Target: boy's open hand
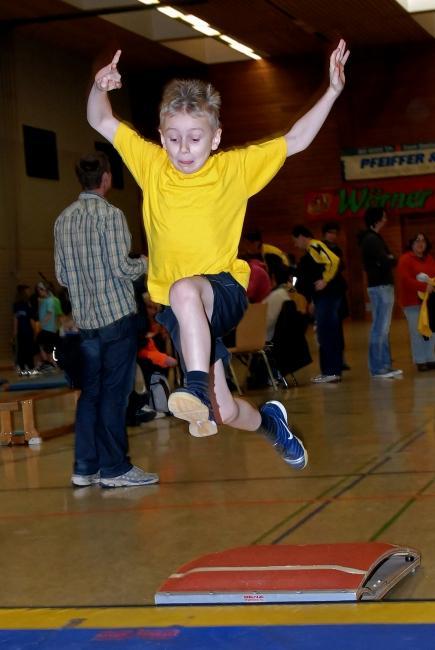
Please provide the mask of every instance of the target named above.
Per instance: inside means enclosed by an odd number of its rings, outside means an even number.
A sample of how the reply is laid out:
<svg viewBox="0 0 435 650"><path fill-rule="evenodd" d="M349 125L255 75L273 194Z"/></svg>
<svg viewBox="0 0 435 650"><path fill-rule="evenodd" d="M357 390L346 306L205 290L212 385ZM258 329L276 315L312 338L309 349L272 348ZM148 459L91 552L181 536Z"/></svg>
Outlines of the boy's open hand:
<svg viewBox="0 0 435 650"><path fill-rule="evenodd" d="M95 86L101 91L110 91L114 89L118 89L122 87L121 76L117 69L117 65L121 55L121 50L117 50L110 64L99 70L95 77Z"/></svg>
<svg viewBox="0 0 435 650"><path fill-rule="evenodd" d="M351 51L346 50L346 43L342 38L337 47L330 56L330 87L334 90L337 95L340 94L343 89L345 82L344 67Z"/></svg>

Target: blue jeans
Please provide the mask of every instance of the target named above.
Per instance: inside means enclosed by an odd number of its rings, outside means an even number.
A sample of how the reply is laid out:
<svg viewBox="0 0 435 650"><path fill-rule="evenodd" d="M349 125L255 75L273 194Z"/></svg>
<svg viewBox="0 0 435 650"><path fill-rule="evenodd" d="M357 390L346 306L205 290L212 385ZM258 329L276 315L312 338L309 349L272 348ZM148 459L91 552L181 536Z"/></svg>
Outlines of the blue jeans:
<svg viewBox="0 0 435 650"><path fill-rule="evenodd" d="M411 346L412 356L414 363L418 364L422 363L435 362L434 346L435 342L435 334L426 340L424 338L418 331L418 321L420 310L420 305L416 305L414 306L408 306L403 308L404 313L408 323Z"/></svg>
<svg viewBox="0 0 435 650"><path fill-rule="evenodd" d="M342 303L342 296L327 295L314 295L315 313L315 317L317 329L317 336L319 344L319 357L321 374L326 375L337 375L341 376L343 365L343 339L341 309Z"/></svg>
<svg viewBox="0 0 435 650"><path fill-rule="evenodd" d="M85 475L95 473L100 470L102 477L110 478L127 472L132 466L128 456L128 442L126 430L126 411L129 395L132 391L134 380L136 349L137 345L136 315L129 315L105 327L80 331L81 340L80 347L82 370L81 384L82 390L77 406L75 432L75 454L74 473Z"/></svg>
<svg viewBox="0 0 435 650"><path fill-rule="evenodd" d="M394 289L393 285L380 285L382 286L369 287L368 292L371 304L372 316L372 324L370 332L369 349L369 369L372 375L376 375L389 370L392 366L389 337L394 300Z"/></svg>

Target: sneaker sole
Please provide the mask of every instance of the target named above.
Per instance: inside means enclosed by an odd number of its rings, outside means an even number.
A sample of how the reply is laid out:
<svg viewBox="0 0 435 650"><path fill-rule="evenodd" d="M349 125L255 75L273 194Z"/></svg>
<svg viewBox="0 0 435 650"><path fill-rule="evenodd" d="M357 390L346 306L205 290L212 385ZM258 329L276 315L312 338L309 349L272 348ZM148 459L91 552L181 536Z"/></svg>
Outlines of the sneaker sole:
<svg viewBox="0 0 435 650"><path fill-rule="evenodd" d="M372 375L372 378L375 379L396 379L403 378L403 373L397 373L391 374L387 373L389 374L384 374Z"/></svg>
<svg viewBox="0 0 435 650"><path fill-rule="evenodd" d="M86 487L99 484L100 483L100 479L94 479L90 480L86 479L82 479L79 477L75 477L71 479L71 482L74 487Z"/></svg>
<svg viewBox="0 0 435 650"><path fill-rule="evenodd" d="M292 462L287 459L283 460L289 465L295 469L299 469L301 470L305 468L308 464L308 453L301 440L301 439L293 434L293 436L299 443L304 451L304 455L295 461Z"/></svg>
<svg viewBox="0 0 435 650"><path fill-rule="evenodd" d="M386 376L387 375L372 375L372 378L375 379L394 379L394 377L390 375Z"/></svg>
<svg viewBox="0 0 435 650"><path fill-rule="evenodd" d="M170 395L168 399L168 408L175 417L189 422L189 431L192 436L197 437L204 437L216 434L218 430L215 422L209 419L209 410L207 406L200 401L202 400L187 392L179 391Z"/></svg>
<svg viewBox="0 0 435 650"><path fill-rule="evenodd" d="M143 486L154 485L159 482L159 478L157 477L144 482L127 482L108 479L100 479L100 486L103 488L107 488L130 487L139 487Z"/></svg>
<svg viewBox="0 0 435 650"><path fill-rule="evenodd" d="M289 462L286 458L284 460L287 464L296 469L304 469L308 464L308 453L302 442L300 438L292 434L295 439L297 439L299 443L304 451L303 464L301 462L302 457L293 462ZM277 401L271 400L266 403L272 404L278 407L282 414L283 418L288 426L287 411L281 403Z"/></svg>

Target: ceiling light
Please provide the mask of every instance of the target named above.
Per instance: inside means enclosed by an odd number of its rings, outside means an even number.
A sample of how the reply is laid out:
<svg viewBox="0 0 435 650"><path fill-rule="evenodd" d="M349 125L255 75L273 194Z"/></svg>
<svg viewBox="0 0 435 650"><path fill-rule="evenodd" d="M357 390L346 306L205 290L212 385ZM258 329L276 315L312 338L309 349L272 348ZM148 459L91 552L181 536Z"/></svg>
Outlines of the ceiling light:
<svg viewBox="0 0 435 650"><path fill-rule="evenodd" d="M262 58L257 54L249 47L240 43L234 39L230 37L225 35L220 35L220 39L227 43L230 47L256 60L260 60Z"/></svg>
<svg viewBox="0 0 435 650"><path fill-rule="evenodd" d="M230 44L230 47L242 53L251 58L256 60L260 60L262 58L250 49L252 48L246 48L245 46L238 44Z"/></svg>
<svg viewBox="0 0 435 650"><path fill-rule="evenodd" d="M219 31L209 26L206 26L192 25L193 28L198 31L208 36L217 36L221 33Z"/></svg>
<svg viewBox="0 0 435 650"><path fill-rule="evenodd" d="M220 36L221 40L222 40L229 44L236 44L237 42L236 40L230 37L225 35L222 35Z"/></svg>
<svg viewBox="0 0 435 650"><path fill-rule="evenodd" d="M435 10L435 0L396 0L404 9L410 13L427 12Z"/></svg>
<svg viewBox="0 0 435 650"><path fill-rule="evenodd" d="M214 37L218 37L229 45L231 48L240 52L247 56L256 60L260 60L262 58L249 47L240 43L231 37L225 35L221 35L219 31L213 27L207 22L192 14L186 14L168 5L164 6L157 7L157 10L171 18L181 20L189 25L196 30L208 36ZM154 0L147 0L148 4Z"/></svg>
<svg viewBox="0 0 435 650"><path fill-rule="evenodd" d="M166 6L162 7L157 7L157 10L171 18L176 19L182 19L184 16L184 14L176 9L170 6Z"/></svg>
<svg viewBox="0 0 435 650"><path fill-rule="evenodd" d="M154 5L159 4L160 0L140 0L138 1L146 5Z"/></svg>
<svg viewBox="0 0 435 650"><path fill-rule="evenodd" d="M186 22L192 25L203 25L208 26L209 24L205 21L191 14L183 14L182 19Z"/></svg>
<svg viewBox="0 0 435 650"><path fill-rule="evenodd" d="M209 36L217 36L221 33L219 31L213 28L205 21L191 14L185 15L184 13L181 18L185 22L186 22L192 26L196 30Z"/></svg>

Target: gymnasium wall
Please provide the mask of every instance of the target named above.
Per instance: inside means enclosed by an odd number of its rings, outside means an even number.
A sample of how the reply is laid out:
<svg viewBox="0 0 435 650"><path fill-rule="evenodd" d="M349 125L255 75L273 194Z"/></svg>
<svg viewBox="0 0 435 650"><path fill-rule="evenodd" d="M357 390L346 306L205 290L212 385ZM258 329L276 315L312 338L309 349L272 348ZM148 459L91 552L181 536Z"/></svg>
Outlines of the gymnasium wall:
<svg viewBox="0 0 435 650"><path fill-rule="evenodd" d="M54 51L36 39L2 38L2 55L0 61L0 146L2 153L0 160L0 248L0 362L11 362L10 344L12 332L11 308L17 283L35 284L39 279L38 270L54 281L53 242L53 225L58 214L77 197L80 189L74 170L74 163L84 153L94 150L94 142L104 140L88 126L85 115L87 94L91 77L91 63L67 52ZM22 124L56 133L59 180L30 177L26 175ZM129 172L124 168L124 190L112 190L110 200L124 211L128 219L136 251L143 248L140 214L139 192ZM128 93L124 90L117 92L114 102L115 109L127 119L130 115Z"/></svg>

